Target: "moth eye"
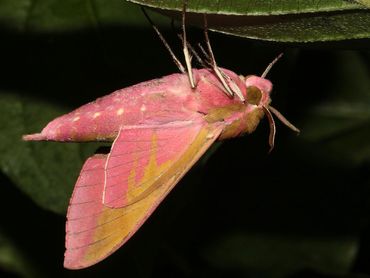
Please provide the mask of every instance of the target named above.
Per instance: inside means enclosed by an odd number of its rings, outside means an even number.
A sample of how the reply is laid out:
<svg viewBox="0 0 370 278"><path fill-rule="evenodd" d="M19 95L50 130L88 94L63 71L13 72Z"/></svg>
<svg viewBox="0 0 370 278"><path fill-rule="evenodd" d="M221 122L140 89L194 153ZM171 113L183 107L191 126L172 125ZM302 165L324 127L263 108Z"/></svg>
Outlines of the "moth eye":
<svg viewBox="0 0 370 278"><path fill-rule="evenodd" d="M254 86L251 86L247 88L247 90L246 101L250 104L255 105L259 105L260 102L262 97L262 93L260 89Z"/></svg>

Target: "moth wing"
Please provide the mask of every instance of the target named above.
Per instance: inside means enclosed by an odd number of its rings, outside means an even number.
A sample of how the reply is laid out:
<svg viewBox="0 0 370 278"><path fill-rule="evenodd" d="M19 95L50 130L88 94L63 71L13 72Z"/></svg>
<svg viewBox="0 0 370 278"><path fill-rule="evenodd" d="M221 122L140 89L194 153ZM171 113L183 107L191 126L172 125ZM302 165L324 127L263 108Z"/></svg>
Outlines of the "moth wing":
<svg viewBox="0 0 370 278"><path fill-rule="evenodd" d="M187 141L183 151L165 172L161 172L161 177L155 181L158 185L142 198L131 204L121 208L111 208L102 204L102 197L104 188L105 170L108 159L108 155L96 155L90 158L85 162L78 179L68 208L66 230L66 248L64 266L70 269L78 269L90 266L104 259L120 247L135 233L179 180L204 153L217 138L222 131L222 127L210 126L204 126L200 124L195 124L175 134L192 139ZM156 134L157 142L163 137L156 131L151 132ZM139 146L144 139L136 136ZM171 141L178 140L177 136L172 136ZM188 133L193 134L189 138Z"/></svg>
<svg viewBox="0 0 370 278"><path fill-rule="evenodd" d="M202 122L179 121L163 125L145 126L135 126L123 127L119 133L113 144L105 166L105 183L103 195L103 204L109 207L117 208L126 206L136 202L149 194L164 183L162 182L170 177L175 178L174 173L177 173L179 167L184 167L184 165L179 165L179 160L196 138L201 130L208 131L202 127L206 125Z"/></svg>

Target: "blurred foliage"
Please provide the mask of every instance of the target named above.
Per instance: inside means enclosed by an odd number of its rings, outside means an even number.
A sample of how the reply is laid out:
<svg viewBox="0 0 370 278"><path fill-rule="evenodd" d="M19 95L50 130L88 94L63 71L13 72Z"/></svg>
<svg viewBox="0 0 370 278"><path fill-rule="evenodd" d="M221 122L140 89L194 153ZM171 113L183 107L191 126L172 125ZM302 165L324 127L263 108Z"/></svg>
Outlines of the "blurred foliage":
<svg viewBox="0 0 370 278"><path fill-rule="evenodd" d="M30 262L30 258L26 258L22 252L24 251L18 246L6 235L0 230L0 264L5 271L13 271L18 274L22 277L36 277L40 275L34 267Z"/></svg>
<svg viewBox="0 0 370 278"><path fill-rule="evenodd" d="M367 7L370 7L370 1L368 0L357 0L355 1Z"/></svg>
<svg viewBox="0 0 370 278"><path fill-rule="evenodd" d="M245 273L246 276L250 275L272 277L286 277L295 273L303 269L314 269L322 273L339 275L344 274L350 269L350 263L358 250L357 240L354 238L332 237L307 237L287 235L277 235L238 233L240 234L226 234L224 237L216 239L205 252L205 256L214 267L219 267L231 270L233 269Z"/></svg>
<svg viewBox="0 0 370 278"><path fill-rule="evenodd" d="M190 171L139 232L121 249L104 261L86 270L68 271L62 268L64 244L64 215L73 186L83 161L96 150L98 144L65 144L20 141L22 134L37 132L53 118L111 91L174 72L176 68L137 6L121 0L64 0L0 0L0 103L2 111L0 141L1 216L0 235L0 277L95 277L119 275L133 277L370 277L370 263L370 53L368 40L350 40L343 42L299 44L255 41L212 33L211 38L218 64L242 74L262 73L267 64L280 52L285 52L284 58L274 67L269 76L274 84L273 104L303 131L298 138L278 122L276 149L268 156L268 124L264 120L253 135L224 142L211 150L204 161ZM158 23L177 54L181 57L181 47L168 18L152 13L153 20ZM189 37L193 42L204 41L200 29L189 28ZM337 14L351 14L356 1L342 1L347 10ZM211 14L214 1L205 1ZM337 4L341 1L318 1ZM327 13L337 13L335 8ZM359 19L352 13L353 21Z"/></svg>

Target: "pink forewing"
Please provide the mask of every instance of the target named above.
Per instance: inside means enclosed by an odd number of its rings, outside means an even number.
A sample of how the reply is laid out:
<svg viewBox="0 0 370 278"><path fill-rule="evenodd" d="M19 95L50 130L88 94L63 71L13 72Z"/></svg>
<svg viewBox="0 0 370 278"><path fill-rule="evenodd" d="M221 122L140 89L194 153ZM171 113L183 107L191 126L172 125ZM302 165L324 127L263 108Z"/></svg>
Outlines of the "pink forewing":
<svg viewBox="0 0 370 278"><path fill-rule="evenodd" d="M157 180L175 163L188 147L189 142L192 142L203 124L191 122L174 122L167 124L158 126L145 126L123 127L113 144L105 166L105 183L103 203L107 206L112 207L123 207L141 198L154 189Z"/></svg>

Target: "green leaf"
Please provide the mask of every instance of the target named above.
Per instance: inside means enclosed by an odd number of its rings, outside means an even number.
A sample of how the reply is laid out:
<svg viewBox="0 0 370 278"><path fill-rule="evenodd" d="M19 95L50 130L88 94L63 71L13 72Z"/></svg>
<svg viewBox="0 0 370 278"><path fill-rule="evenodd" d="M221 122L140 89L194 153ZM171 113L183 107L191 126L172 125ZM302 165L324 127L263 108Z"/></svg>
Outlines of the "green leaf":
<svg viewBox="0 0 370 278"><path fill-rule="evenodd" d="M109 0L108 2L103 0L66 0L62 1L56 0L41 0L37 1L31 0L2 0L0 3L0 22L4 25L19 31L38 32L76 30L83 28L99 29L103 25L130 25L135 26L147 24L143 18L142 13L138 7L122 0Z"/></svg>
<svg viewBox="0 0 370 278"><path fill-rule="evenodd" d="M226 0L218 1L189 1L188 12L209 14L209 25L212 30L243 37L273 41L292 42L325 41L370 38L370 12L361 4L343 0L317 1L304 1L292 0L286 1L274 0L266 1L262 0L256 1L235 0L231 1ZM0 4L0 22L9 27L21 31L44 32L53 31L77 30L86 27L97 30L107 24L111 25L140 26L147 25L140 10L135 6L121 0L111 0L107 3L103 0L81 0L77 1L71 0L62 1L54 0L43 0L39 1L25 0L2 0ZM182 10L182 0L175 1L171 0L156 1L150 0L129 0L132 2L160 9L165 14L178 18L180 14L172 12ZM203 27L201 16L191 16L187 22ZM154 21L158 23L164 21L158 17Z"/></svg>
<svg viewBox="0 0 370 278"><path fill-rule="evenodd" d="M370 7L370 0L354 0L357 2L367 7Z"/></svg>
<svg viewBox="0 0 370 278"><path fill-rule="evenodd" d="M323 12L343 10L349 10L361 8L361 5L342 0L310 1L286 0L287 1L275 0L220 0L218 1L188 0L187 11L189 12L213 14L232 15L277 15L296 14L312 12ZM182 11L184 0L163 0L159 1L153 0L128 0L128 1L147 6L162 9Z"/></svg>
<svg viewBox="0 0 370 278"><path fill-rule="evenodd" d="M203 26L202 16L197 13L208 13L209 28L215 31L243 37L272 41L289 42L335 41L353 39L370 38L370 11L366 9L362 5L342 0L318 1L302 1L292 0L286 1L274 0L266 1L262 0L258 1L248 1L242 0L226 1L198 1L194 0L189 2L188 11L196 14L188 15L188 22L199 26ZM179 13L174 11L181 11L183 0L176 1L170 0L157 1L151 0L128 0L130 1L158 9L162 13L179 19Z"/></svg>
<svg viewBox="0 0 370 278"><path fill-rule="evenodd" d="M204 255L207 261L217 268L238 270L249 276L254 273L260 277L288 277L300 271L307 270L333 275L346 274L351 267L357 254L358 247L358 243L356 239L347 237L329 237L327 238L314 236L310 237L282 235L244 234L232 234L219 239L205 248Z"/></svg>

